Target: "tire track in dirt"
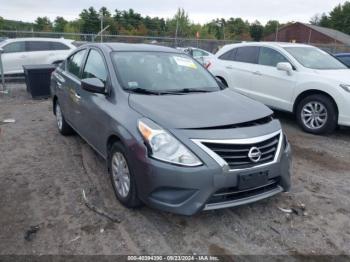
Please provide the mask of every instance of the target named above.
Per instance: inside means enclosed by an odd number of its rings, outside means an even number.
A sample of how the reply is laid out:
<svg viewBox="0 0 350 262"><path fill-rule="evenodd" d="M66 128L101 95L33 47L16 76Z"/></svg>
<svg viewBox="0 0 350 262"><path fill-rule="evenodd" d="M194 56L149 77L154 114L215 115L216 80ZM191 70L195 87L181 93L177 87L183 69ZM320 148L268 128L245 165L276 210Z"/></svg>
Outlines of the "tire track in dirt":
<svg viewBox="0 0 350 262"><path fill-rule="evenodd" d="M109 177L107 173L107 169L104 160L100 157L91 149L89 145L84 142L82 143L79 137L78 142L81 146L81 155L82 165L84 166L85 174L88 178L90 188L94 188L93 198L97 201L97 205L101 207L108 212L111 212L121 218L122 222L117 225L120 235L132 253L144 253L146 254L164 252L168 254L172 253L172 247L168 246L160 233L158 234L157 227L155 227L140 215L141 210L132 211L125 208L118 202L114 194Z"/></svg>

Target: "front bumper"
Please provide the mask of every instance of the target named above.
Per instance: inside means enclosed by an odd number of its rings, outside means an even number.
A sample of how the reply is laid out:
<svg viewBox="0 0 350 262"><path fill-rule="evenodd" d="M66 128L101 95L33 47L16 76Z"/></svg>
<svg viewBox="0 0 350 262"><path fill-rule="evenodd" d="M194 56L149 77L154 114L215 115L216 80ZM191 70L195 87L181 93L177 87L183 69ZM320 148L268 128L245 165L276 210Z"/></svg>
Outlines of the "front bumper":
<svg viewBox="0 0 350 262"><path fill-rule="evenodd" d="M257 201L274 195L284 191L289 191L291 185L290 178L291 148L288 142L286 141L279 152L278 161L264 166L241 170L233 171L225 170L207 155L200 156L205 165L197 167L180 167L148 158L137 158L138 164L134 166L134 173L137 178L138 195L143 202L148 205L155 208L174 213L185 215L192 215L202 210L207 210L237 206ZM236 189L238 185L238 177L245 174L258 173L267 171L269 184L260 186L259 188L251 188L243 192ZM224 190L233 192L230 198L225 197L221 199L217 198Z"/></svg>

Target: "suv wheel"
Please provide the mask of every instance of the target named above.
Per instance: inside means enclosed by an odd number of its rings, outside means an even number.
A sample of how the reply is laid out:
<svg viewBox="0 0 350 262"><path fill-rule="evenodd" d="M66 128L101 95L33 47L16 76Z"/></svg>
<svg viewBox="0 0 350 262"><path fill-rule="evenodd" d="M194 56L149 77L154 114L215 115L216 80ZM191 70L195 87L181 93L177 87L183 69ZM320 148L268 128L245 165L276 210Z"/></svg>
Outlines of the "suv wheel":
<svg viewBox="0 0 350 262"><path fill-rule="evenodd" d="M304 131L315 134L323 134L332 133L335 129L337 125L337 112L334 104L332 100L328 97L324 95L318 94L314 94L316 95L311 95L305 98L298 104L296 113L298 122Z"/></svg>
<svg viewBox="0 0 350 262"><path fill-rule="evenodd" d="M126 151L123 145L119 143L116 143L112 146L108 160L108 168L113 187L117 198L123 205L129 208L133 208L141 206L141 203L137 195L136 185L132 170L129 167L129 163Z"/></svg>
<svg viewBox="0 0 350 262"><path fill-rule="evenodd" d="M73 132L72 128L69 125L65 120L65 119L62 112L59 104L58 101L57 101L55 105L55 111L57 126L60 133L65 136L68 135L72 134Z"/></svg>

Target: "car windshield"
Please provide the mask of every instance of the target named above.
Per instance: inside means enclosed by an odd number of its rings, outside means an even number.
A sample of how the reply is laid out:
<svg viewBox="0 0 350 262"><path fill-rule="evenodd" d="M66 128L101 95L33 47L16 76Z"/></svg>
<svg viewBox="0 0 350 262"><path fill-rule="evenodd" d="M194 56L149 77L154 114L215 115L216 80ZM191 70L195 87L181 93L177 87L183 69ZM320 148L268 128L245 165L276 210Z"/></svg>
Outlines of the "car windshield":
<svg viewBox="0 0 350 262"><path fill-rule="evenodd" d="M140 52L129 51L127 52L113 52L112 58L117 71L118 77L124 89L141 92L145 94L156 93L172 93L207 92L211 92L221 90L214 77L198 63L184 54L160 52Z"/></svg>
<svg viewBox="0 0 350 262"><path fill-rule="evenodd" d="M285 47L284 49L288 52L300 63L305 67L313 69L324 70L342 69L346 69L346 66L326 52L314 47Z"/></svg>

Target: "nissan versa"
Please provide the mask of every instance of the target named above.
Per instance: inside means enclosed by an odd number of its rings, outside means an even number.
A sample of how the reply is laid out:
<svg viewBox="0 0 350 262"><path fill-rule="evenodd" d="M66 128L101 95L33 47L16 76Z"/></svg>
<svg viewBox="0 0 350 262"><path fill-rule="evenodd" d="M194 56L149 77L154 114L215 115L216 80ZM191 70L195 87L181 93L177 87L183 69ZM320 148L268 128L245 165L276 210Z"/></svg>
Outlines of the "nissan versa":
<svg viewBox="0 0 350 262"><path fill-rule="evenodd" d="M126 44L106 44L87 44L74 51L53 73L51 86L53 99L53 107L60 133L67 136L74 130L106 159L112 183L116 196L122 204L130 208L137 207L143 203L162 210L187 215L191 215L199 211L230 207L257 201L290 189L290 169L291 149L278 120L273 119L271 110L265 106L235 92L225 87L197 62L185 54L172 48L148 45Z"/></svg>

